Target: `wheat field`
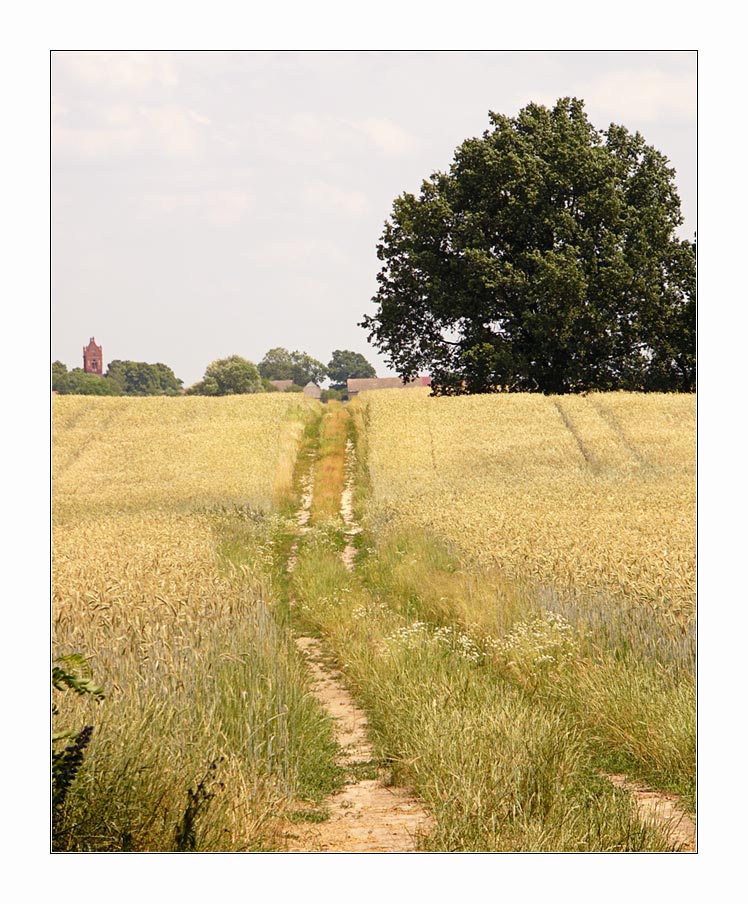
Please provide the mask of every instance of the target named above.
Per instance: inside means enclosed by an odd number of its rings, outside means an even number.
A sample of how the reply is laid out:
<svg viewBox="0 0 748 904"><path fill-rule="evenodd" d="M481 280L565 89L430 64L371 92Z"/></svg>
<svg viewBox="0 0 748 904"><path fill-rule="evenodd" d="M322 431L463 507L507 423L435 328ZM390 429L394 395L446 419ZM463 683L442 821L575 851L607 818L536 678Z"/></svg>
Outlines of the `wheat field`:
<svg viewBox="0 0 748 904"><path fill-rule="evenodd" d="M364 397L372 488L370 519L375 528L385 524L442 537L463 557L483 565L496 566L511 579L578 595L603 595L632 604L691 614L695 605L695 401L694 396L620 393L565 397L518 394L431 399L425 390L414 389L403 392L374 392Z"/></svg>
<svg viewBox="0 0 748 904"><path fill-rule="evenodd" d="M83 655L106 696L101 705L71 694L56 695L55 730L95 726L83 768L55 827L55 849L98 850L173 850L190 838L193 849L242 850L262 846L272 834L268 820L303 786L306 758L331 745L329 728L308 695L308 676L275 619L273 594L268 575L272 530L281 517L272 509L290 486L298 444L308 415L319 404L302 398L268 394L256 397L148 399L61 397L53 401L52 657ZM232 563L221 551L226 538L241 535L242 562ZM211 817L199 825L199 811L209 808Z"/></svg>
<svg viewBox="0 0 748 904"><path fill-rule="evenodd" d="M94 725L93 738L56 830L55 850L266 850L278 845L279 820L300 801L322 801L340 782L331 724L311 694L309 673L290 639L288 618L307 620L326 637L370 706L383 748L439 815L439 829L429 843L437 850L662 849L661 841L633 835L627 803L612 799L606 785L587 792L589 769L619 769L694 799L695 697L693 618L695 603L695 402L693 396L614 394L562 397L515 395L431 398L425 388L364 394L351 405L357 453L356 506L362 519L362 556L353 575L339 562L340 526L321 505L329 476L322 455L331 445L341 463L348 433L338 422L342 411L299 396L149 399L58 397L53 401L53 657L82 654L107 694L103 702L58 693L55 729ZM494 817L504 804L489 795L508 729L485 720L491 706L525 728L522 745L539 725L573 766L569 785L546 763L558 823L534 816L532 796L501 826ZM299 489L298 450L314 453L316 481L311 533L301 541L291 603L278 567L296 523L287 502ZM506 753L501 794L523 794L514 748ZM469 774L472 791L443 791L457 777ZM481 739L463 744L471 712ZM605 813L606 833L593 843L587 836ZM526 774L537 777L538 756L528 750ZM445 800L469 803L462 816ZM454 702L454 711L433 706L441 699Z"/></svg>
<svg viewBox="0 0 748 904"><path fill-rule="evenodd" d="M214 399L202 397L174 398L94 398L82 396L56 397L53 407L53 515L56 522L114 512L151 510L184 511L219 505L245 505L268 511L290 483L304 411L309 410L310 400L279 394Z"/></svg>

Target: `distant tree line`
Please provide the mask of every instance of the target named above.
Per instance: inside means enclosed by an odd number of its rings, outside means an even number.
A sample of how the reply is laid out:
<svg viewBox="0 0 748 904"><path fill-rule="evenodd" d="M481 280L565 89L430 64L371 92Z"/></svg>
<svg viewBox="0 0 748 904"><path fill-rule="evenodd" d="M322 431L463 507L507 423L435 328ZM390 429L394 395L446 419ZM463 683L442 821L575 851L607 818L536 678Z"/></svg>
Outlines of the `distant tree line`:
<svg viewBox="0 0 748 904"><path fill-rule="evenodd" d="M349 350L335 350L327 366L304 352L277 347L269 350L258 365L238 355L216 360L209 364L202 379L186 389L170 368L163 364L115 360L110 363L104 376L86 373L80 367L69 370L60 360L52 364L52 389L62 394L104 395L119 396L177 395L182 394L215 396L280 391L273 381L291 381L284 391L301 392L308 383L319 385L329 378L331 386L322 392L322 400L347 398L347 379L376 376L375 368L360 354Z"/></svg>
<svg viewBox="0 0 748 904"><path fill-rule="evenodd" d="M112 360L109 365L106 374L102 376L84 372L83 368L74 368L68 372L66 365L56 360L52 365L52 389L62 394L99 395L117 396L124 395L138 396L161 395L175 396L181 393L183 381L177 378L171 368L162 363L150 364L143 362Z"/></svg>

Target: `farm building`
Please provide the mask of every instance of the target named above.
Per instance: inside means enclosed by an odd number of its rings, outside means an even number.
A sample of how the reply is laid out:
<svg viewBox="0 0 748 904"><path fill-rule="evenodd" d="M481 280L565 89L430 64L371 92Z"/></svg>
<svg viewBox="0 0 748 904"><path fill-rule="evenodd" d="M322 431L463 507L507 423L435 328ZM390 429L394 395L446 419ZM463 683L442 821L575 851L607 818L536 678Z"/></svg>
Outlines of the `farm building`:
<svg viewBox="0 0 748 904"><path fill-rule="evenodd" d="M304 393L309 396L316 399L321 399L321 391L319 387L313 382L309 382L303 389Z"/></svg>
<svg viewBox="0 0 748 904"><path fill-rule="evenodd" d="M283 392L288 390L294 385L293 380L287 379L285 380L270 380L270 384L276 388L279 391Z"/></svg>
<svg viewBox="0 0 748 904"><path fill-rule="evenodd" d="M406 384L400 377L382 378L352 378L347 381L348 398L354 398L359 392L386 389L396 389L413 388L421 386L431 386L431 376L421 376Z"/></svg>

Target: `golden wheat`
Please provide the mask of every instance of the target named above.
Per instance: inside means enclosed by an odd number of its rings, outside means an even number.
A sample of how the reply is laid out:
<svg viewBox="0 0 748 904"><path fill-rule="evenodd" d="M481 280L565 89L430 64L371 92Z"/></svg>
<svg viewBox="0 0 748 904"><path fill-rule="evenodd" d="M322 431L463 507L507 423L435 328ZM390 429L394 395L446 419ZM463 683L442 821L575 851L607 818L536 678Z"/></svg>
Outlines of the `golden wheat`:
<svg viewBox="0 0 748 904"><path fill-rule="evenodd" d="M117 512L146 510L185 511L219 505L246 505L267 510L290 483L296 446L303 427L301 414L317 404L303 397L280 394L218 398L98 398L67 396L53 400L53 509L56 520Z"/></svg>
<svg viewBox="0 0 748 904"><path fill-rule="evenodd" d="M267 561L270 554L263 528L235 514L231 523L247 524L247 561L240 571L225 567L219 553L225 511L264 510L264 519L292 479L296 450L306 415L319 404L303 398L268 394L256 397L149 399L62 397L53 402L53 649L55 656L76 652L88 657L97 681L107 689L105 703L86 716L88 702L67 693L60 701L59 723L66 728L92 719L97 726L86 762L75 818L93 838L101 834L96 818L110 823L119 805L136 849L165 850L172 842L173 826L185 804L186 793L212 763L220 763L221 801L220 837L203 839L215 849L253 843L269 810L295 781L290 765L278 759L294 745L288 740L290 702L302 696L303 679L268 609ZM159 829L153 822L155 810L169 815ZM107 828L100 844L120 844ZM231 777L242 773L246 795ZM104 776L112 783L109 791L97 786ZM129 803L119 802L125 784Z"/></svg>
<svg viewBox="0 0 748 904"><path fill-rule="evenodd" d="M584 594L602 593L632 602L692 613L695 600L695 404L693 396L617 393L570 397L510 394L432 399L424 389L404 392L376 392L362 396L366 411L373 497L370 515L373 525L391 523L409 530L431 532L447 540L466 557L483 564L498 565L508 577Z"/></svg>

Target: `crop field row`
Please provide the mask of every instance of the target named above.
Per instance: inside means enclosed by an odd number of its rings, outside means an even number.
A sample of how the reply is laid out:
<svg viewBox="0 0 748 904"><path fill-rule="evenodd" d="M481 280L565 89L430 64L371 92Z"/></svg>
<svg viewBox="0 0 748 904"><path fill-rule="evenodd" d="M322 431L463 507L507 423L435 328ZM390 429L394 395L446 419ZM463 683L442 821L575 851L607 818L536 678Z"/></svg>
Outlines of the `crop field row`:
<svg viewBox="0 0 748 904"><path fill-rule="evenodd" d="M661 608L691 616L695 606L695 405L694 396L615 393L568 397L515 394L431 399L423 389L404 392L378 392L364 396L372 491L368 520L375 533L386 525L441 537L466 560L498 568L510 579L582 596L604 596L633 605Z"/></svg>

